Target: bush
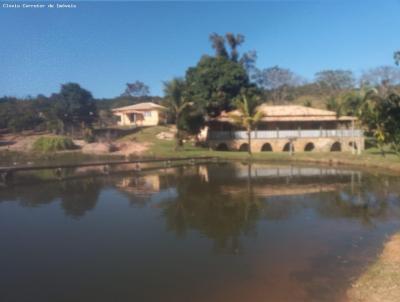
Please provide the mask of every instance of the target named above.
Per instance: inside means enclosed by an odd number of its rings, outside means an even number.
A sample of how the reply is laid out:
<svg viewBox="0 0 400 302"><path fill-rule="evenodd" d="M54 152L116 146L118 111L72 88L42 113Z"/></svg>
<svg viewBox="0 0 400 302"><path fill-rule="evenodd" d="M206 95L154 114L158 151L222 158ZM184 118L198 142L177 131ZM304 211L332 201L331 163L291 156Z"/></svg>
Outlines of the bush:
<svg viewBox="0 0 400 302"><path fill-rule="evenodd" d="M85 129L84 132L84 138L85 142L90 143L94 143L96 140L96 138L91 129Z"/></svg>
<svg viewBox="0 0 400 302"><path fill-rule="evenodd" d="M77 147L76 146L70 138L61 136L52 136L50 137L42 137L36 140L33 145L33 150L39 152L53 152L58 151L75 149Z"/></svg>

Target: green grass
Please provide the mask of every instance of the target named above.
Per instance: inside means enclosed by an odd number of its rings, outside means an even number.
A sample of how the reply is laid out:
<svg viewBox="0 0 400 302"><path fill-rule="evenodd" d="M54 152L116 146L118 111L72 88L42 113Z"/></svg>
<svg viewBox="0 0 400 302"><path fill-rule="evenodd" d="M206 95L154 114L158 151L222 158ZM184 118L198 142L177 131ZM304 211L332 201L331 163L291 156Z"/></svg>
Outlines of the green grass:
<svg viewBox="0 0 400 302"><path fill-rule="evenodd" d="M375 148L366 150L360 156L345 152L327 152L323 153L317 152L314 153L304 152L295 153L292 157L286 152L262 152L254 153L250 158L247 152L231 151L216 151L205 148L194 146L192 142L186 142L181 150L175 150L175 140L167 140L157 139L156 135L161 132L165 132L169 131L169 127L165 126L143 128L140 132L123 137L121 140L133 140L139 142L146 142L151 144L149 150L144 157L197 157L210 156L224 159L239 160L269 161L284 162L300 162L350 165L354 166L379 168L393 170L400 173L400 157L391 152L387 151L385 157L382 157L379 150Z"/></svg>
<svg viewBox="0 0 400 302"><path fill-rule="evenodd" d="M36 140L33 145L33 151L37 152L41 152L43 153L59 151L70 150L76 149L76 147L71 138L66 137L62 136L44 136L46 137L41 137Z"/></svg>
<svg viewBox="0 0 400 302"><path fill-rule="evenodd" d="M135 133L127 135L117 140L120 141L132 141L149 144L149 150L140 157L145 158L187 157L203 157L207 156L230 160L243 160L306 163L327 164L339 164L390 170L400 173L400 157L392 153L388 152L385 157L381 156L379 150L375 149L369 149L364 151L362 155L354 155L350 153L343 152L311 153L306 152L296 153L292 156L285 152L270 152L254 153L251 158L246 152L230 151L216 151L205 148L194 146L193 142L186 142L181 150L175 150L175 141L171 140L157 139L157 133L170 131L170 127L166 126L157 126L153 127L144 128ZM0 163L3 165L10 164L14 162L21 163L29 161L36 163L48 163L50 159L52 162L69 163L67 162L75 163L93 161L106 161L119 159L123 158L110 154L99 156L87 154L83 154L76 150L65 152L40 152L24 154L8 151L0 152Z"/></svg>

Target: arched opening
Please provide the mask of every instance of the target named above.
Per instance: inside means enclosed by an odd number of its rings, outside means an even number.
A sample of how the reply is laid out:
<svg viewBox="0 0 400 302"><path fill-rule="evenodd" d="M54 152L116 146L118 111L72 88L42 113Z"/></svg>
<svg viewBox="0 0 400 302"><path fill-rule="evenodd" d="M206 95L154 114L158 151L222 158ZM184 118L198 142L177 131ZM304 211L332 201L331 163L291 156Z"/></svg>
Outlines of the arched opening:
<svg viewBox="0 0 400 302"><path fill-rule="evenodd" d="M243 152L247 152L249 149L249 145L247 143L243 143L241 146L240 144L239 151Z"/></svg>
<svg viewBox="0 0 400 302"><path fill-rule="evenodd" d="M306 152L310 152L314 150L315 148L315 147L314 143L310 142L306 144L304 150Z"/></svg>
<svg viewBox="0 0 400 302"><path fill-rule="evenodd" d="M285 144L283 148L283 152L290 152L291 144L290 142L289 142ZM292 143L292 150L294 153L295 149Z"/></svg>
<svg viewBox="0 0 400 302"><path fill-rule="evenodd" d="M339 142L335 142L331 147L330 151L333 152L340 152L341 150L341 143Z"/></svg>
<svg viewBox="0 0 400 302"><path fill-rule="evenodd" d="M353 149L356 150L358 150L358 148L356 142L349 142L349 146Z"/></svg>
<svg viewBox="0 0 400 302"><path fill-rule="evenodd" d="M229 149L226 143L221 143L217 145L216 150L219 151L229 151Z"/></svg>
<svg viewBox="0 0 400 302"><path fill-rule="evenodd" d="M264 152L271 152L273 151L272 147L270 143L266 143L262 146L261 151Z"/></svg>

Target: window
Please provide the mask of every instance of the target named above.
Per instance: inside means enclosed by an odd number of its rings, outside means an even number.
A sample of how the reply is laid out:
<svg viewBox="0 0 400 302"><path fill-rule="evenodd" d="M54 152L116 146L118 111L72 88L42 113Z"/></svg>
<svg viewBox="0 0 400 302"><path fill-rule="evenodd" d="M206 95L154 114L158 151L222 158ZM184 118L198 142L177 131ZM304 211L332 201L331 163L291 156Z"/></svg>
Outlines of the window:
<svg viewBox="0 0 400 302"><path fill-rule="evenodd" d="M144 113L144 117L151 117L151 111L145 111Z"/></svg>

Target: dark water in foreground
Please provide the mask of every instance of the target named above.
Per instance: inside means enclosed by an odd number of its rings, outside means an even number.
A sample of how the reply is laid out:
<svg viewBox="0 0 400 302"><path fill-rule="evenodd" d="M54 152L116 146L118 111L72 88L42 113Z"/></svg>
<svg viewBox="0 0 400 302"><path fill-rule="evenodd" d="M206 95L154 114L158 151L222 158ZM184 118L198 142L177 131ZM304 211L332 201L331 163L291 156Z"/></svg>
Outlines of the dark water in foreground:
<svg viewBox="0 0 400 302"><path fill-rule="evenodd" d="M376 256L387 236L400 229L400 182L398 178L325 168L230 164L210 164L115 175L63 181L54 181L0 188L0 301L52 301L172 301L176 302L201 301L344 301L348 286Z"/></svg>

